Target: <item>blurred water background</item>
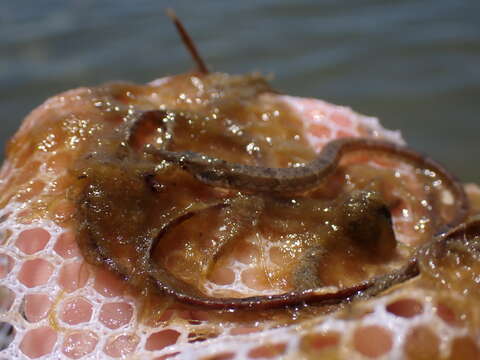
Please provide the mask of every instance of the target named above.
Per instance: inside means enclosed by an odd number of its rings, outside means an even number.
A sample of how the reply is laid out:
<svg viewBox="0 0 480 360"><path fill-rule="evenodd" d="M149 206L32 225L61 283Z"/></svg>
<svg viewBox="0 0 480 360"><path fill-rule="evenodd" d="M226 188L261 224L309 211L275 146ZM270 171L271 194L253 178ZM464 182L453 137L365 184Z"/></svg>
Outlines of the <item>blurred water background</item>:
<svg viewBox="0 0 480 360"><path fill-rule="evenodd" d="M348 105L360 112L379 117L386 127L401 129L409 144L443 163L463 180L480 182L480 118L480 0L303 0L181 1L140 0L130 1L108 0L0 0L0 92L1 120L0 143L2 149L27 113L48 97L61 91L83 85L93 85L112 80L144 82L166 75L182 72L192 68L192 63L164 12L166 7L173 7L186 25L211 69L234 73L242 73L255 70L276 75L272 85L283 92L301 96L319 97L335 103Z"/></svg>

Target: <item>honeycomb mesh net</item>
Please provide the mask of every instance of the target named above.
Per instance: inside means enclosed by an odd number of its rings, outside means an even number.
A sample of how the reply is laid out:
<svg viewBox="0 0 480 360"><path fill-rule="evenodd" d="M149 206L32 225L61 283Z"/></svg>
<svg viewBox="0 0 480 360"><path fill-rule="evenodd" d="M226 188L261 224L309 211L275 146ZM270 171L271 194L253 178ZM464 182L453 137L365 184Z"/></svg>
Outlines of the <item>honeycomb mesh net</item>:
<svg viewBox="0 0 480 360"><path fill-rule="evenodd" d="M19 145L19 158L14 161L8 158L1 171L1 187L4 194L11 192L0 213L0 359L58 359L105 359L114 358L149 359L223 359L300 358L312 358L471 359L480 358L478 329L470 328L464 314L451 306L462 294L445 294L424 286L420 280L413 280L375 299L356 302L344 310L285 325L273 319L252 317L250 322L220 321L204 309L195 310L169 302L153 320L144 314L137 300L125 292L125 284L107 271L96 269L85 263L76 244L74 231L46 218L31 218L27 216L39 196L48 195L53 199L49 206L57 218L62 219L74 210L61 194L68 185L65 176L70 159L66 151L42 152L54 143L54 138L37 143L38 157ZM349 136L372 136L403 143L399 133L383 129L376 119L360 115L345 107L337 106L318 100L275 95L302 119L306 139L318 152L329 140ZM244 296L278 293L284 290L277 284L269 283L264 270L281 267L284 260L276 255L281 244L270 241L264 249L247 242L243 249L234 254L206 282L205 291L211 294L235 292ZM82 107L90 94L88 90L78 89L52 98L32 113L23 124L19 134L27 133L53 113L61 113L65 121L78 115L75 110ZM414 219L407 213L394 214L395 230L400 241L409 242L409 227ZM412 176L412 168L405 164L397 170L405 177ZM480 199L478 188L470 184L468 191L473 200ZM81 125L77 130L81 136Z"/></svg>

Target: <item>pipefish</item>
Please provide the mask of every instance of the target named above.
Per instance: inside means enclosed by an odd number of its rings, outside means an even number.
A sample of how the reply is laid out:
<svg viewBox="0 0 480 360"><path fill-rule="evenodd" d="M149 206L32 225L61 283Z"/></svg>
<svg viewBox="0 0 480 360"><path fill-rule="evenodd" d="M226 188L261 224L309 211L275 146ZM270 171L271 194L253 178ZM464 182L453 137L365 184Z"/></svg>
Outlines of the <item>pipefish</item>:
<svg viewBox="0 0 480 360"><path fill-rule="evenodd" d="M212 186L243 191L278 193L296 193L309 191L317 187L323 182L334 172L343 156L348 153L359 151L374 151L380 154L393 156L410 163L417 168L428 171L441 179L443 183L450 191L455 203L457 210L454 217L450 223L444 225L439 231L444 232L450 228L457 225L465 219L469 209L468 200L461 183L451 174L438 163L430 158L404 146L382 140L366 138L342 138L328 142L314 160L300 167L280 168L260 167L228 162L221 159L190 151L176 152L150 147L146 147L145 151L155 157L177 165L192 175L201 182Z"/></svg>
<svg viewBox="0 0 480 360"><path fill-rule="evenodd" d="M390 287L420 274L419 252L415 250L410 258L405 260L404 265L382 276L371 278L348 287L321 287L288 292L281 294L240 298L216 297L204 294L200 289L176 276L152 258L157 244L174 228L194 216L210 208L231 206L227 203L204 205L173 216L160 226L147 225L147 229L143 229L142 220L139 228L132 229L131 244L141 239L141 247L136 246L141 265L141 280L134 272L135 268L129 268L129 262L122 259L110 245L110 229L98 215L98 205L113 206L115 195L125 201L125 186L131 187L129 203L140 204L129 213L127 209L108 215L110 222L112 217L118 221L111 224L123 224L125 216L144 214L137 219L148 219L147 214L154 214L158 203L144 178L138 175L138 171L127 171L131 165L135 169L136 164L127 161L125 169L116 160L107 165L113 169L101 171L91 177L92 184L86 187L81 204L84 221L84 253L91 256L90 263L102 264L128 281L140 286L152 286L157 292L169 295L183 303L214 309L268 309L305 303L334 304L348 301L359 296L373 296ZM444 233L465 221L469 209L468 200L461 184L438 163L408 148L382 140L359 138L345 138L329 142L313 161L297 168L271 168L236 164L195 152L175 152L146 147L146 152L152 157L146 160L153 165L161 159L180 167L205 184L260 194L303 193L318 186L334 172L345 154L357 151L373 151L385 156L392 156L412 164L418 169L435 175L432 179L440 179L454 201L445 205L452 206L455 215L450 220L438 221L434 229L436 233ZM432 244L451 237L452 231L446 235L433 237ZM111 183L112 177L118 181ZM135 127L130 131L136 133Z"/></svg>
<svg viewBox="0 0 480 360"><path fill-rule="evenodd" d="M436 232L442 234L434 237L427 245L416 250L403 266L389 273L346 287L318 287L272 295L237 298L207 296L195 286L174 275L161 264L156 263L153 257L156 245L174 228L196 215L213 208L222 208L232 206L226 202L199 205L196 209L185 210L174 214L159 226L151 226L146 229L140 227L149 214L154 214L158 206L148 181L154 174L141 177L120 167L100 174L97 185L93 184L87 186L80 204L83 217L83 240L80 244L86 257L89 262L105 266L133 284L144 288L152 286L157 292L169 295L183 303L214 309L268 309L305 303L334 304L348 301L356 297L373 296L388 288L418 275L422 270L422 262L428 252L458 235L468 232L480 233L479 219L460 225L466 218L469 209L468 200L461 184L438 163L408 148L381 140L360 138L345 138L332 141L326 145L313 161L303 166L291 168L276 168L242 165L190 151L176 152L148 147L144 150L156 161L160 159L176 165L188 172L201 182L212 186L256 193L304 193L322 184L337 168L343 156L348 153L358 151L374 151L380 154L393 156L410 163L417 168L435 174L434 179L441 179L445 188L449 189L453 199L452 204L456 213L449 222L435 227ZM108 191L111 186L114 194L125 202L124 196L126 188L133 192L131 204L140 204L138 210L114 212L104 217L119 219L111 224L124 226L125 218L139 218L139 228L132 229L129 240L140 259L132 268L131 252L117 253L108 240L112 238L110 229L99 215L99 204L116 209ZM146 130L157 127L167 112L161 111L151 111L144 114L126 128L125 144L134 150L142 143L139 128L145 126ZM197 64L197 71L201 74L208 74L208 69L198 55L183 27L179 27L178 19L173 15L174 21ZM378 218L390 227L389 215Z"/></svg>

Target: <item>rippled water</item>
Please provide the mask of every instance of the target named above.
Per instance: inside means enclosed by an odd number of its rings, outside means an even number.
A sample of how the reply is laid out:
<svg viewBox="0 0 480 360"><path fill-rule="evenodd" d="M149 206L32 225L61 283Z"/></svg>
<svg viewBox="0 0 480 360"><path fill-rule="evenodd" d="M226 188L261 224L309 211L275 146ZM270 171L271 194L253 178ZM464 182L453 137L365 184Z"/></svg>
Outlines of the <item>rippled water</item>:
<svg viewBox="0 0 480 360"><path fill-rule="evenodd" d="M179 1L139 0L132 1L104 0L0 0L0 98L2 127L0 140L3 146L28 112L52 94L81 85L92 85L115 79L143 82L166 75L185 71L193 65L163 11L170 6L175 8L192 34L211 68L221 71L240 73L256 70L275 74L274 87L291 94L318 97L340 104L346 104L361 112L380 117L387 127L402 129L407 141L414 147L428 153L454 171L465 181L480 181L480 147L478 139L480 131L480 1L476 0L405 0L399 1L349 0Z"/></svg>

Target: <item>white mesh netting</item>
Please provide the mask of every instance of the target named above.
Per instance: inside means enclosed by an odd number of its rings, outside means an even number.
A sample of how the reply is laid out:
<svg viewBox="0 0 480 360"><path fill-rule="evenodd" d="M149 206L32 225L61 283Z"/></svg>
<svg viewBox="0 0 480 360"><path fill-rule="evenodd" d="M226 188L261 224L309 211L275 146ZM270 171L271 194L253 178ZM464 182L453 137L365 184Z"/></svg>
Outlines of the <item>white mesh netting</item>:
<svg viewBox="0 0 480 360"><path fill-rule="evenodd" d="M448 305L462 294L451 294L447 297L412 281L376 299L357 303L330 315L318 316L289 325L276 320L252 315L248 321L236 321L214 316L205 310L195 310L173 303L166 303L164 309L150 318L141 313L143 308L133 297L124 294L125 285L106 271L94 269L85 263L76 245L74 232L46 219L19 220L35 203L37 194L57 195L68 160L60 151L51 156L55 160L49 162L46 157L25 161L28 172L20 173L7 162L2 169L2 186L6 186L11 178L17 176L16 183L23 185L0 211L0 318L4 341L0 343L0 359L36 358L104 359L115 358L150 359L215 359L300 358L319 358L459 359L480 358L478 347L478 329L469 328L465 313ZM347 136L375 136L403 143L399 133L384 130L375 119L359 115L347 108L332 105L319 100L277 96L292 108L303 121L306 138L317 151L329 140ZM284 290L277 285L269 283L264 268L275 271L282 267L283 258L278 254L281 243L269 242L262 250L253 242L232 255L230 260L206 284L206 290L213 294L228 291L246 296L278 293ZM66 118L77 115L68 113L69 103L78 102L73 108L81 106L89 92L73 91L49 101L32 115L22 129L25 133L43 119L44 113L61 112ZM407 243L410 235L405 224L411 226L414 219L408 210L395 215L395 227L400 240ZM67 202L55 201L58 216L63 216L70 211ZM400 177L411 178L411 168L407 165L397 169Z"/></svg>

